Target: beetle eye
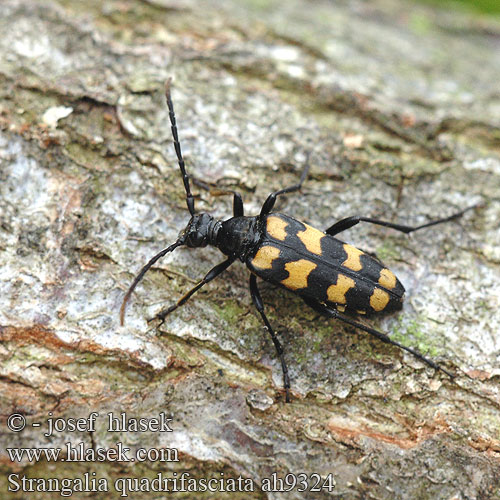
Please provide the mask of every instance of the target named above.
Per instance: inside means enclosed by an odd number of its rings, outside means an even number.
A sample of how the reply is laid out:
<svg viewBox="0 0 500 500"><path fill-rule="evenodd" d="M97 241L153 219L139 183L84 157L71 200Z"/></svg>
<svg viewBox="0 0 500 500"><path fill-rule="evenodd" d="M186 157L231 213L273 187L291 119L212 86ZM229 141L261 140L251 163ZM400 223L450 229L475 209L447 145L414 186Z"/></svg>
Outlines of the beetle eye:
<svg viewBox="0 0 500 500"><path fill-rule="evenodd" d="M205 246L205 240L204 236L200 231L196 230L197 231L190 232L187 238L187 242L188 246L193 247L198 247Z"/></svg>

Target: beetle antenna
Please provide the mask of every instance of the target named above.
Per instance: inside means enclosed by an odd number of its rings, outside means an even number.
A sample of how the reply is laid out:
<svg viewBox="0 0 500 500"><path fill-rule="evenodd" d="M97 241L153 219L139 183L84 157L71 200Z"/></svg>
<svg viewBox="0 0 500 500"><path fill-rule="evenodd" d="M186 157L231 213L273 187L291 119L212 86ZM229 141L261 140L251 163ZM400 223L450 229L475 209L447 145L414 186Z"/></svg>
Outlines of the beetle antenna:
<svg viewBox="0 0 500 500"><path fill-rule="evenodd" d="M182 155L180 143L178 138L178 134L174 109L171 97L171 93L170 89L171 85L171 77L166 81L165 88L165 93L167 104L169 111L169 117L175 150L178 160L179 168L180 168L186 193L186 201L188 209L191 215L194 215L195 211L194 204L194 199L190 190L189 177L186 172L184 160Z"/></svg>
<svg viewBox="0 0 500 500"><path fill-rule="evenodd" d="M125 309L128 301L131 295L138 284L142 279L149 269L161 258L168 253L173 251L176 248L184 244L184 238L181 238L172 245L164 249L154 256L140 271L135 278L124 297L120 309L120 323L122 327L124 324Z"/></svg>

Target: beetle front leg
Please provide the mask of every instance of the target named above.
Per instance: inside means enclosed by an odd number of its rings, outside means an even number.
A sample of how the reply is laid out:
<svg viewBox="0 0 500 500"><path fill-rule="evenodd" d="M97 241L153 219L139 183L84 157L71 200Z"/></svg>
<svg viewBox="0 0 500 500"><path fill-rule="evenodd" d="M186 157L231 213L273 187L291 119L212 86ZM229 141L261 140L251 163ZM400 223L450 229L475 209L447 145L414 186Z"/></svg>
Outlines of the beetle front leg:
<svg viewBox="0 0 500 500"><path fill-rule="evenodd" d="M281 189L270 194L263 205L259 216L261 220L264 216L269 214L273 208L275 203L278 196L283 194L290 193L300 190L305 179L308 173L310 167L309 160L309 154L308 152L305 165L301 174L300 180L297 184Z"/></svg>
<svg viewBox="0 0 500 500"><path fill-rule="evenodd" d="M154 316L154 317L147 320L148 322L152 321L156 319L160 319L162 324L167 316L172 312L187 302L191 296L195 293L202 287L206 284L214 279L218 276L224 271L234 262L235 258L230 258L225 261L212 268L200 282L177 301L177 303L163 310Z"/></svg>
<svg viewBox="0 0 500 500"><path fill-rule="evenodd" d="M243 201L241 196L239 192L234 192L233 195L233 216L236 217L242 217L244 216L244 212Z"/></svg>
<svg viewBox="0 0 500 500"><path fill-rule="evenodd" d="M208 191L211 195L215 196L231 194L233 195L233 217L240 217L244 216L243 200L241 194L233 190L229 189L225 189L213 188L207 183L193 177L192 181L193 183L203 189Z"/></svg>
<svg viewBox="0 0 500 500"><path fill-rule="evenodd" d="M255 274L250 274L250 291L253 303L261 316L266 327L272 339L282 366L283 378L285 393L285 401L290 403L290 383L287 364L284 358L284 352L282 347L265 314L263 304L258 288Z"/></svg>

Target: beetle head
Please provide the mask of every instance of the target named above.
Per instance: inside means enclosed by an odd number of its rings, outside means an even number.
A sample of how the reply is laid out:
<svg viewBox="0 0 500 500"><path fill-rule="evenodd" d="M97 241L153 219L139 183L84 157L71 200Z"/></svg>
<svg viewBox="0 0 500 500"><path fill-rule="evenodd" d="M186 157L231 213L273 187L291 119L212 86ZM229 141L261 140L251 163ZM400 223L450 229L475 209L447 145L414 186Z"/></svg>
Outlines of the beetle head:
<svg viewBox="0 0 500 500"><path fill-rule="evenodd" d="M212 216L206 213L202 213L200 214L196 214L192 216L187 226L180 237L184 242L185 245L192 248L197 247L204 247L211 244L215 241L217 222Z"/></svg>

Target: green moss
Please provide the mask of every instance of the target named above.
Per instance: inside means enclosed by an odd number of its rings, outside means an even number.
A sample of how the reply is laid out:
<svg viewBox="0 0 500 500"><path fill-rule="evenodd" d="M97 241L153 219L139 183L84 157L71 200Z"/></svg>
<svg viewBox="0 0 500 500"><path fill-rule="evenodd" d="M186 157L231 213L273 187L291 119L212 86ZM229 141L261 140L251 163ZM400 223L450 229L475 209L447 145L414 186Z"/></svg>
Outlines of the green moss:
<svg viewBox="0 0 500 500"><path fill-rule="evenodd" d="M416 33L420 35L424 35L428 34L431 30L433 25L431 21L428 16L419 12L414 12L410 14L410 19L409 23L412 30Z"/></svg>
<svg viewBox="0 0 500 500"><path fill-rule="evenodd" d="M108 165L105 160L100 153L80 144L76 142L71 142L65 146L64 151L68 157L79 165L87 166L89 168L98 168L105 169Z"/></svg>
<svg viewBox="0 0 500 500"><path fill-rule="evenodd" d="M391 238L385 238L381 246L377 247L376 251L376 255L378 259L379 259L383 262L396 260L400 257L400 253L397 247L394 242Z"/></svg>
<svg viewBox="0 0 500 500"><path fill-rule="evenodd" d="M242 308L236 300L229 299L224 301L221 305L214 303L212 305L218 316L229 324L235 324L235 325L239 322L239 318L246 310Z"/></svg>
<svg viewBox="0 0 500 500"><path fill-rule="evenodd" d="M496 15L500 14L500 2L497 0L419 0L420 2L445 9L462 10L490 15Z"/></svg>
<svg viewBox="0 0 500 500"><path fill-rule="evenodd" d="M399 319L399 324L394 327L390 336L392 340L399 342L404 345L417 349L426 356L435 357L439 355L444 351L438 339L423 331L420 327L422 320L416 318L409 321L405 321L402 316Z"/></svg>
<svg viewBox="0 0 500 500"><path fill-rule="evenodd" d="M246 6L253 9L267 11L272 8L275 7L275 2L268 0L249 0Z"/></svg>

